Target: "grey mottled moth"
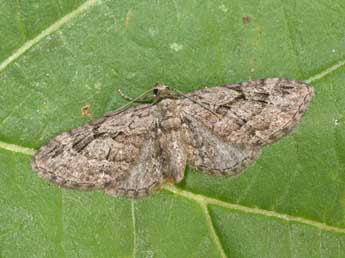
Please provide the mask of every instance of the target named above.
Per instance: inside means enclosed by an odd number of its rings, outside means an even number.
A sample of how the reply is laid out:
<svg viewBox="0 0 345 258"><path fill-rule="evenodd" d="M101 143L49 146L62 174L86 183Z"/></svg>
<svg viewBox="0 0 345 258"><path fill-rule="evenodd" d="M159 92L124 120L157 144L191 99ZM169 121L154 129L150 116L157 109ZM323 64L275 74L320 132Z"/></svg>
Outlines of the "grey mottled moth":
<svg viewBox="0 0 345 258"><path fill-rule="evenodd" d="M143 197L158 189L167 181L178 183L184 178L186 164L212 176L230 176L239 174L259 157L262 147L278 140L295 127L305 113L314 93L313 88L303 82L277 78L270 78L217 87L205 88L184 94L180 94L164 85L158 85L152 89L156 100L151 104L144 104L111 113L98 120L57 136L37 152L32 161L32 168L45 178L63 187L92 190L97 189L115 196Z"/></svg>

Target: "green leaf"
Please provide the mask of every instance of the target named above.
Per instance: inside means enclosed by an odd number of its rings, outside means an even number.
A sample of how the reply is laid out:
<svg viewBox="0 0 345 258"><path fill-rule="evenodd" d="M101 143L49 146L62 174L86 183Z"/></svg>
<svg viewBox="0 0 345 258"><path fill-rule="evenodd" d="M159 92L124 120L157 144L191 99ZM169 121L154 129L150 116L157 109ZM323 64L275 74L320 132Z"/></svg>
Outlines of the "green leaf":
<svg viewBox="0 0 345 258"><path fill-rule="evenodd" d="M343 0L259 1L220 0L130 1L91 0L87 1L0 1L0 244L0 257L121 257L302 257L345 257L345 87L345 46L344 42L345 4ZM84 192L62 189L41 179L29 168L33 152L55 135L93 120L126 103L116 94L117 88L131 96L137 96L159 81L187 92L198 88L266 77L284 77L309 81L316 88L316 95L310 108L300 125L295 131L275 145L265 148L259 160L238 178L215 178L187 169L185 181L176 186L166 186L164 190L150 197L135 201L122 198L113 198L101 192ZM81 109L88 105L91 118L82 114Z"/></svg>

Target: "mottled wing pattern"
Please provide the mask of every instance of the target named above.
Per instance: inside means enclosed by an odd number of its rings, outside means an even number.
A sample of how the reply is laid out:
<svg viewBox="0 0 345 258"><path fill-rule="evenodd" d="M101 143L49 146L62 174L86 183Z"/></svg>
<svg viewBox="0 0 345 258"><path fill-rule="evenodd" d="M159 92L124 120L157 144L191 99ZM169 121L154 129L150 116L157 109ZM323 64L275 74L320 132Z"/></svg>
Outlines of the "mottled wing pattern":
<svg viewBox="0 0 345 258"><path fill-rule="evenodd" d="M207 88L191 92L186 96L196 101L194 102L186 98L181 99L179 104L186 122L187 132L192 135L187 137L188 142L189 164L214 175L235 174L253 162L259 155L261 146L272 143L284 136L298 123L308 106L314 93L312 87L302 82L276 78L272 78L218 87ZM196 145L195 138L199 141Z"/></svg>
<svg viewBox="0 0 345 258"><path fill-rule="evenodd" d="M147 105L143 105L111 114L97 121L72 130L57 136L39 150L33 159L32 166L43 177L65 187L85 189L102 189L112 195L143 196L160 186L163 179L162 171L156 146L155 123L153 115L155 106Z"/></svg>
<svg viewBox="0 0 345 258"><path fill-rule="evenodd" d="M188 157L188 164L201 170L206 173L219 176L224 175L237 175L246 167L253 162L260 153L260 148L247 145L231 144L233 143L226 142L220 137L215 134L201 122L196 118L186 113L184 116L184 134L186 137L185 144L186 142L186 150Z"/></svg>

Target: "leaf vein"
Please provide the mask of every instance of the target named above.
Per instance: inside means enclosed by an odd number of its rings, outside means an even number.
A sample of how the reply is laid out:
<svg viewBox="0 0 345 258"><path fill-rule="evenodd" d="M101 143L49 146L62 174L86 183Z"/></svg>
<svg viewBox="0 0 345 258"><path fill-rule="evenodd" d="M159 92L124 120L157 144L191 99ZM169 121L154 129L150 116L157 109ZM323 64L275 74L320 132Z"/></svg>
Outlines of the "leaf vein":
<svg viewBox="0 0 345 258"><path fill-rule="evenodd" d="M31 148L25 147L18 145L14 144L10 144L5 142L0 141L0 148L3 149L13 152L22 153L20 154L30 155L30 156L34 155L37 150Z"/></svg>
<svg viewBox="0 0 345 258"><path fill-rule="evenodd" d="M342 60L338 62L322 71L312 76L305 80L305 82L310 83L311 83L315 81L319 80L337 70L345 66L345 60Z"/></svg>
<svg viewBox="0 0 345 258"><path fill-rule="evenodd" d="M332 232L341 233L345 234L345 228L342 228L328 225L325 223L320 222L300 217L295 216L262 209L254 207L248 207L237 204L230 203L217 199L198 194L188 191L180 189L172 185L167 185L162 188L168 191L203 204L208 205L212 204L218 206L229 209L240 211L247 213L260 215L268 217L271 217L279 219L290 222L295 222L307 225L312 226L319 229L319 230Z"/></svg>
<svg viewBox="0 0 345 258"><path fill-rule="evenodd" d="M222 244L214 227L214 225L208 209L207 204L208 203L201 203L202 208L203 208L207 223L209 229L211 234L211 236L214 242L218 248L220 252L222 258L227 258L227 256L225 252Z"/></svg>
<svg viewBox="0 0 345 258"><path fill-rule="evenodd" d="M20 57L26 52L43 39L49 35L56 31L71 20L76 17L83 13L90 8L95 5L100 1L98 0L88 0L83 4L76 9L66 15L43 31L34 38L30 40L27 41L10 56L6 59L0 64L0 73L5 70L5 68L16 60Z"/></svg>

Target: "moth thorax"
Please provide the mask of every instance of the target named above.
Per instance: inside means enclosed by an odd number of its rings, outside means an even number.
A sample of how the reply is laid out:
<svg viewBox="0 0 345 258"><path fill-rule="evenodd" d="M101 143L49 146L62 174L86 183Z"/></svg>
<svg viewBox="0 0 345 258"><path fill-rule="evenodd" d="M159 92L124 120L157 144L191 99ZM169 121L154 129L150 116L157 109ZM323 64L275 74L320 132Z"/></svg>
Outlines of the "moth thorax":
<svg viewBox="0 0 345 258"><path fill-rule="evenodd" d="M165 130L177 129L180 128L182 123L180 118L175 117L171 117L171 118L166 119L162 121L161 122L161 127Z"/></svg>
<svg viewBox="0 0 345 258"><path fill-rule="evenodd" d="M156 97L161 99L166 98L172 97L172 92L169 88L169 87L163 84L158 84L153 88L153 92Z"/></svg>

